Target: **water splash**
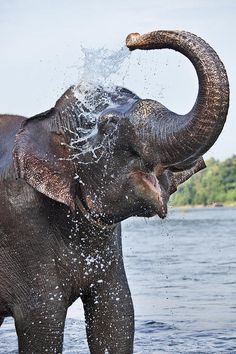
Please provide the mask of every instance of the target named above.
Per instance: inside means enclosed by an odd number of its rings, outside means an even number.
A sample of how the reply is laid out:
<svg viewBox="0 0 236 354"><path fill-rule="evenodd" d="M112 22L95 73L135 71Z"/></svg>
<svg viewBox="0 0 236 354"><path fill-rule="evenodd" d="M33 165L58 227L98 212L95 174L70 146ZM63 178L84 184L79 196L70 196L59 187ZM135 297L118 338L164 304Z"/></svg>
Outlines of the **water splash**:
<svg viewBox="0 0 236 354"><path fill-rule="evenodd" d="M111 51L103 48L97 49L92 49L82 48L84 59L83 65L80 69L79 80L79 84L74 89L74 95L77 100L76 114L80 122L85 122L77 127L73 134L70 145L76 151L72 158L77 158L82 154L91 152L93 158L98 161L101 158L101 154L98 158L95 151L101 148L101 145L94 148L90 147L89 139L93 137L97 132L97 120L101 113L107 108L114 108L115 106L113 99L118 100L120 92L115 83L116 79L122 66L130 56L130 51L124 47L117 51Z"/></svg>
<svg viewBox="0 0 236 354"><path fill-rule="evenodd" d="M110 85L112 85L112 75L117 74L121 68L123 64L130 55L130 51L126 47L122 47L119 51L112 51L104 48L94 49L89 49L82 47L82 51L84 55L84 64L82 70L81 77L81 81L96 85L107 86L108 81L110 78Z"/></svg>

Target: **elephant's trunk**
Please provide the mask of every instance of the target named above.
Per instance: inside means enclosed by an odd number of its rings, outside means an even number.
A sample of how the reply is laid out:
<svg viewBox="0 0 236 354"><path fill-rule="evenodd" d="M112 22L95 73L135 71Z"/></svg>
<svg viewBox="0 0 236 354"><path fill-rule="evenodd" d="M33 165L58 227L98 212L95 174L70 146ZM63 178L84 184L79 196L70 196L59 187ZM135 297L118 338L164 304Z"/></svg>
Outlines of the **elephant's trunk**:
<svg viewBox="0 0 236 354"><path fill-rule="evenodd" d="M178 115L168 110L160 104L155 105L152 101L142 101L147 107L151 105L149 112L150 123L149 123L152 133L155 125L155 150L159 156L162 164L179 167L191 164L199 157L205 153L214 143L222 130L227 115L229 102L229 85L226 72L224 66L216 53L205 41L191 33L180 31L157 31L143 35L135 34L131 34L127 37L126 44L130 50L141 49L145 50L167 48L173 49L185 55L193 64L196 70L199 81L199 90L197 99L191 111L185 115Z"/></svg>

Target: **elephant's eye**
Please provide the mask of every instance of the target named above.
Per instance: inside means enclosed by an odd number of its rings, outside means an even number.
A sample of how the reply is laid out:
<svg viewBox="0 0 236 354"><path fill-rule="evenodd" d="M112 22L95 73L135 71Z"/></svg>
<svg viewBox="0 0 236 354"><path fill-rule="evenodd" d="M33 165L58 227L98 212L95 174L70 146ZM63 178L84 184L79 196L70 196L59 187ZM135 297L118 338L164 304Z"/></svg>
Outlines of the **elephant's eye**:
<svg viewBox="0 0 236 354"><path fill-rule="evenodd" d="M138 161L139 168L142 170L149 172L153 171L154 167L155 166L151 163L143 160L143 159L140 155L135 149L131 148L130 151L131 156L137 161Z"/></svg>
<svg viewBox="0 0 236 354"><path fill-rule="evenodd" d="M132 148L130 149L130 153L131 153L133 157L141 159L141 157L139 153L135 150Z"/></svg>

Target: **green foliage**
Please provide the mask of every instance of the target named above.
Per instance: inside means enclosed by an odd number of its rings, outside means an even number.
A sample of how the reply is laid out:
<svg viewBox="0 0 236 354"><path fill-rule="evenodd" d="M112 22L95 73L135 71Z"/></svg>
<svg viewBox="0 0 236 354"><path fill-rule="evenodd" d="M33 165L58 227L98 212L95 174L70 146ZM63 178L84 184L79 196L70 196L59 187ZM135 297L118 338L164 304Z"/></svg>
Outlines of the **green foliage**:
<svg viewBox="0 0 236 354"><path fill-rule="evenodd" d="M199 172L179 187L176 193L171 198L171 205L175 206L192 205L210 205L214 203L236 203L236 154L234 156L222 162L219 161L212 158L206 162L207 168Z"/></svg>

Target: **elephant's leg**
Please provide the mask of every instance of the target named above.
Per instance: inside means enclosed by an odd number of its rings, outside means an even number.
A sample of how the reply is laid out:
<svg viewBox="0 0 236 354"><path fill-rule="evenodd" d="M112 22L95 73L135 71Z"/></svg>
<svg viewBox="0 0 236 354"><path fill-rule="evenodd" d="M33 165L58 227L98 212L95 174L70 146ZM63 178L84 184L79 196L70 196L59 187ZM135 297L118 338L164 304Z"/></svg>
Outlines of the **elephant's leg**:
<svg viewBox="0 0 236 354"><path fill-rule="evenodd" d="M47 353L54 354L52 353L60 354L62 353L63 341L63 335L66 313L66 309L55 306L36 308L32 308L30 312L19 309L14 313L17 334L18 336L19 354L38 354Z"/></svg>
<svg viewBox="0 0 236 354"><path fill-rule="evenodd" d="M122 282L115 282L112 284L102 282L97 286L91 287L92 290L90 295L82 299L84 304L86 323L86 328L88 341L91 354L102 354L106 353L113 354L133 354L134 322L133 306L127 282L122 279Z"/></svg>

